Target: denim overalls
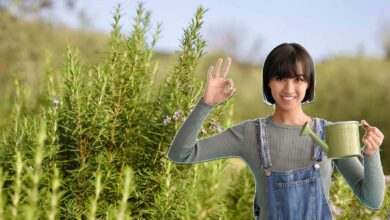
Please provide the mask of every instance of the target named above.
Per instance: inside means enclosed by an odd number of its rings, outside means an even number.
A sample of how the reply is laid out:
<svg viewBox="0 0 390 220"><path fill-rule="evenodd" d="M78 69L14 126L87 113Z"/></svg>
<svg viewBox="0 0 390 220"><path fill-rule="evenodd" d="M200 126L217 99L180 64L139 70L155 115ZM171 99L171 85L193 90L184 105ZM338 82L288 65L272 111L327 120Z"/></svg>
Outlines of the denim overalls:
<svg viewBox="0 0 390 220"><path fill-rule="evenodd" d="M313 165L303 168L282 172L271 170L272 164L270 156L266 123L266 119L260 119L257 123L259 127L259 141L261 166L265 173L265 180L267 208L267 219L295 219L299 220L308 219L332 219L332 214L323 191L321 179L319 162L322 161L323 152L321 148L318 144L314 143L313 158ZM324 140L325 136L323 131L324 121L316 118L314 120L314 132ZM257 205L255 197L254 206L254 213L255 219L259 219L261 208Z"/></svg>

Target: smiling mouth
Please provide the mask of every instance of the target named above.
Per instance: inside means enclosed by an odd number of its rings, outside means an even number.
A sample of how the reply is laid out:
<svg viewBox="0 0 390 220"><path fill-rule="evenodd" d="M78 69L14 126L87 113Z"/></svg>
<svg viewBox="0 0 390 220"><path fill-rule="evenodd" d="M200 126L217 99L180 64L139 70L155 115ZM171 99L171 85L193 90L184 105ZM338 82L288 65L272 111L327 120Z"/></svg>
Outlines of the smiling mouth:
<svg viewBox="0 0 390 220"><path fill-rule="evenodd" d="M296 98L295 96L282 96L282 99L288 101L290 101Z"/></svg>

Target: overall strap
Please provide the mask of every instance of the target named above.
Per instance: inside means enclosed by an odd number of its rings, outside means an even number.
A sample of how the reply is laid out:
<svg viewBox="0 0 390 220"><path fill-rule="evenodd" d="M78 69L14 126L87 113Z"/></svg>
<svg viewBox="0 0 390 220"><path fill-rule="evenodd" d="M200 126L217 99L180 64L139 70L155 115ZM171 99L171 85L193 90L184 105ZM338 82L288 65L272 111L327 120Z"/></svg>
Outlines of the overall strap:
<svg viewBox="0 0 390 220"><path fill-rule="evenodd" d="M260 157L261 165L264 170L268 170L272 165L271 159L270 156L268 140L268 136L266 123L266 119L264 118L257 120L260 122L258 123L259 129L258 127L259 132L258 136L260 151Z"/></svg>
<svg viewBox="0 0 390 220"><path fill-rule="evenodd" d="M325 122L324 120L319 118L315 118L314 120L314 124L313 129L314 133L318 136L324 141L325 141L325 137L324 126ZM319 144L315 141L313 141L313 149L314 147L313 156L313 160L317 162L321 162L323 157L323 151Z"/></svg>

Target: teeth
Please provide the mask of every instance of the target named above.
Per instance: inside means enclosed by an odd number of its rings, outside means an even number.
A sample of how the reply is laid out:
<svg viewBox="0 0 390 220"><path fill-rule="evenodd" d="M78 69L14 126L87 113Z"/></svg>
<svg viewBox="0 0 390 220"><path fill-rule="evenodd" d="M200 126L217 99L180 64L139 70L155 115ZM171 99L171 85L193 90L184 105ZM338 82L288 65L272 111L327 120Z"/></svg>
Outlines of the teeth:
<svg viewBox="0 0 390 220"><path fill-rule="evenodd" d="M288 100L292 100L296 97L288 96L284 96L283 99Z"/></svg>

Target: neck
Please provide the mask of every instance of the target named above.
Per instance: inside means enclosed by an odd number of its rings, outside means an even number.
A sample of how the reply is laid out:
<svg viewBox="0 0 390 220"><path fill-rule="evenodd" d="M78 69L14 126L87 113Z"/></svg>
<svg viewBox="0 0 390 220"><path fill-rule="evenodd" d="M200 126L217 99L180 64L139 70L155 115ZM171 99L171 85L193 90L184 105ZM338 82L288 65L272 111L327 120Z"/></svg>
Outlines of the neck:
<svg viewBox="0 0 390 220"><path fill-rule="evenodd" d="M291 110L284 110L277 107L279 106L276 106L274 112L272 116L273 120L283 124L292 125L302 125L306 122L311 122L311 117L305 114L303 111L301 106L298 108Z"/></svg>

